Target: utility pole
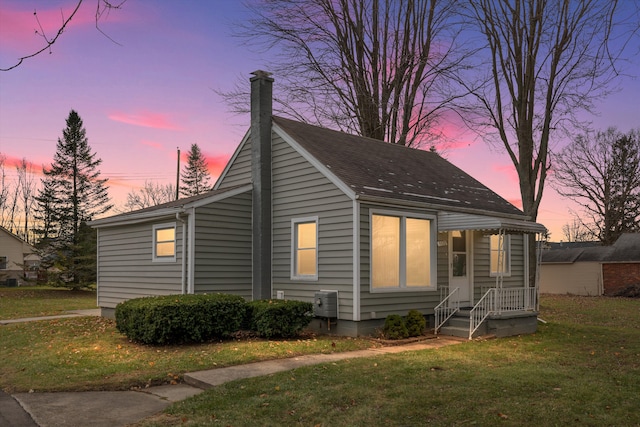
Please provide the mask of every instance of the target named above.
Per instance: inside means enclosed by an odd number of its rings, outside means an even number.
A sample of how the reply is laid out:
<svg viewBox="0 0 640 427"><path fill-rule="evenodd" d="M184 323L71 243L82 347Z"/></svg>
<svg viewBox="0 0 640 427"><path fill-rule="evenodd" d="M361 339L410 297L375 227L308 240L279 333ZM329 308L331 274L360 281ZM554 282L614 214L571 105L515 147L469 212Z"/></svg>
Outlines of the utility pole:
<svg viewBox="0 0 640 427"><path fill-rule="evenodd" d="M179 198L180 175L180 149L181 148L177 147L177 168L176 187L176 194L175 199L178 200Z"/></svg>

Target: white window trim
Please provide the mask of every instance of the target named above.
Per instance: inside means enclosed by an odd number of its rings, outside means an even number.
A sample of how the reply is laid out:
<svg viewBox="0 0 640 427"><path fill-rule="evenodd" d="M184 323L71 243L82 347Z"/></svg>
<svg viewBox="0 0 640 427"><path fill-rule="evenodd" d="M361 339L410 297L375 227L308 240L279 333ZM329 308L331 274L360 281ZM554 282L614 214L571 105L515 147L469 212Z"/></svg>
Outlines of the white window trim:
<svg viewBox="0 0 640 427"><path fill-rule="evenodd" d="M490 277L497 277L498 275L502 275L502 277L511 277L511 235L507 234L504 234L503 237L504 238L503 245L505 249L505 261L506 267L504 273L500 273L496 271L491 271L492 266L491 263L491 257L494 252L491 242L491 236L488 236L489 240L489 250L490 254L489 269L489 273Z"/></svg>
<svg viewBox="0 0 640 427"><path fill-rule="evenodd" d="M177 231L176 222L171 222L173 223L154 224L152 228L152 262L176 262L177 246ZM157 246L156 235L157 237L156 231L160 229L170 229L171 227L174 231L174 256L157 256L156 253Z"/></svg>
<svg viewBox="0 0 640 427"><path fill-rule="evenodd" d="M369 209L369 289L371 293L410 292L418 292L433 291L437 290L437 217L436 215L422 214L405 211L384 210L378 209ZM392 216L401 218L401 234L400 257L401 264L400 283L398 287L374 288L372 282L373 275L372 248L373 237L372 232L372 217L375 215ZM430 285L419 287L406 287L406 279L403 264L406 265L406 218L422 219L431 221L430 228Z"/></svg>
<svg viewBox="0 0 640 427"><path fill-rule="evenodd" d="M292 218L291 223L291 252L290 261L291 269L290 273L291 280L306 281L318 281L318 275L319 243L319 225L318 216ZM316 260L315 267L316 275L297 275L296 272L297 253L296 232L296 224L311 223L313 222L316 226Z"/></svg>

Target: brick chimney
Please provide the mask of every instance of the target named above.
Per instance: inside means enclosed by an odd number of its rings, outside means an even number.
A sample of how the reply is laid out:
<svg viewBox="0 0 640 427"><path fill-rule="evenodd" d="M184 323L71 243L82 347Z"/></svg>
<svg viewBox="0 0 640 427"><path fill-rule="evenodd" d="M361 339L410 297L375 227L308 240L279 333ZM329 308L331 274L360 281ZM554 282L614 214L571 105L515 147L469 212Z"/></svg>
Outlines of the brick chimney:
<svg viewBox="0 0 640 427"><path fill-rule="evenodd" d="M253 195L252 222L253 226L252 247L252 292L253 300L271 298L272 228L272 195L271 191L272 179L271 165L272 161L271 146L272 102L272 90L273 80L267 72L259 70L252 73L254 77L250 78L251 86L251 133L250 137L252 158L252 173Z"/></svg>

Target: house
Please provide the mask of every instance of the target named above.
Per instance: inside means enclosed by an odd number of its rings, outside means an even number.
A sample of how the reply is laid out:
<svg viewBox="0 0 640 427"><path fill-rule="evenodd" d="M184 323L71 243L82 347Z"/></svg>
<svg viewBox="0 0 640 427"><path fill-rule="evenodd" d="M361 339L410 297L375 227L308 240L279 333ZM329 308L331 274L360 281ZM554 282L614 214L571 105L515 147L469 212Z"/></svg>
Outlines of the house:
<svg viewBox="0 0 640 427"><path fill-rule="evenodd" d="M540 285L541 292L554 294L597 295L613 295L631 285L640 285L640 233L623 233L612 246L601 246L597 243L564 244L542 251Z"/></svg>
<svg viewBox="0 0 640 427"><path fill-rule="evenodd" d="M0 282L9 286L19 286L24 284L25 279L36 279L39 262L39 256L37 255L34 247L16 235L12 233L4 227L0 227Z"/></svg>
<svg viewBox="0 0 640 427"><path fill-rule="evenodd" d="M536 331L537 288L528 284L528 241L546 228L529 220L521 211L436 153L412 149L272 116L272 79L259 70L251 80L251 126L213 188L206 194L91 222L98 232L98 303L104 315L112 316L117 304L130 298L152 295L223 292L241 295L247 299L282 298L315 302L318 318L311 323L313 328L351 336L371 334L381 327L387 314L405 315L411 308L421 311L438 331L450 317L462 314L485 328L492 321L501 334ZM468 322L462 335L470 336ZM472 314L461 310L477 306Z"/></svg>

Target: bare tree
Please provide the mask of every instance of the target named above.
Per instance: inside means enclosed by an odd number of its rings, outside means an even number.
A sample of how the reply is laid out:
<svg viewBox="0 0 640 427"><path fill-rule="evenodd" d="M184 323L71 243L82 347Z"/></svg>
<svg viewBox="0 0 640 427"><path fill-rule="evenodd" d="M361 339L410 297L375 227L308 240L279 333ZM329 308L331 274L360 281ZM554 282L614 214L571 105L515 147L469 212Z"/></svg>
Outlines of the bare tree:
<svg viewBox="0 0 640 427"><path fill-rule="evenodd" d="M24 225L22 232L22 236L25 241L30 242L32 235L29 228L30 221L36 202L35 198L36 194L36 185L35 174L32 165L24 157L18 166L16 166L18 181L17 188L19 189L20 193L21 208L23 217Z"/></svg>
<svg viewBox="0 0 640 427"><path fill-rule="evenodd" d="M590 241L594 239L589 230L584 227L578 217L574 217L572 221L563 225L562 230L564 237L567 242L579 242Z"/></svg>
<svg viewBox="0 0 640 427"><path fill-rule="evenodd" d="M599 240L606 245L613 244L622 233L640 231L640 131L631 131L627 134L623 134L612 127L605 132L579 136L556 156L553 184L560 194L577 202L584 210L579 219L581 227L585 228L591 236Z"/></svg>
<svg viewBox="0 0 640 427"><path fill-rule="evenodd" d="M175 200L175 186L172 184L168 184L164 185L159 183L155 183L150 181L145 181L143 188L138 191L134 190L128 193L124 211L127 212L154 206Z"/></svg>
<svg viewBox="0 0 640 427"><path fill-rule="evenodd" d="M254 17L241 26L240 36L272 53L273 62L267 65L278 80L274 110L300 120L341 129L377 139L409 146L416 146L432 141L436 120L452 98L445 76L458 68L465 49L457 43L459 18L456 14L457 2L434 0L415 1L373 0L269 0L255 3L252 9ZM246 112L248 97L241 88L222 94L235 112Z"/></svg>
<svg viewBox="0 0 640 427"><path fill-rule="evenodd" d="M475 75L468 75L459 80L470 92L474 101L463 110L463 117L477 130L484 133L494 129L517 171L524 213L536 221L549 167L550 140L552 132L575 121L577 112L591 111L596 100L606 93L617 72L616 66L629 38L636 34L638 10L620 10L617 0L468 0L469 20L481 34L486 44L487 61L474 68ZM535 252L534 239L530 239L530 265L535 266ZM531 271L531 282L536 271Z"/></svg>
<svg viewBox="0 0 640 427"><path fill-rule="evenodd" d="M56 43L69 24L76 15L84 1L85 0L78 0L71 12L67 14L61 9L61 21L57 31L52 37L48 36L42 26L38 17L37 11L33 12L36 25L35 34L43 39L43 46L34 52L21 57L17 58L16 63L6 68L0 68L0 71L8 71L16 68L22 64L24 60L34 57L46 51L52 53L51 48L54 43ZM96 0L97 5L95 15L96 29L112 41L116 42L103 32L100 27L100 20L109 14L111 10L120 9L127 0L120 0L117 2L110 0Z"/></svg>

